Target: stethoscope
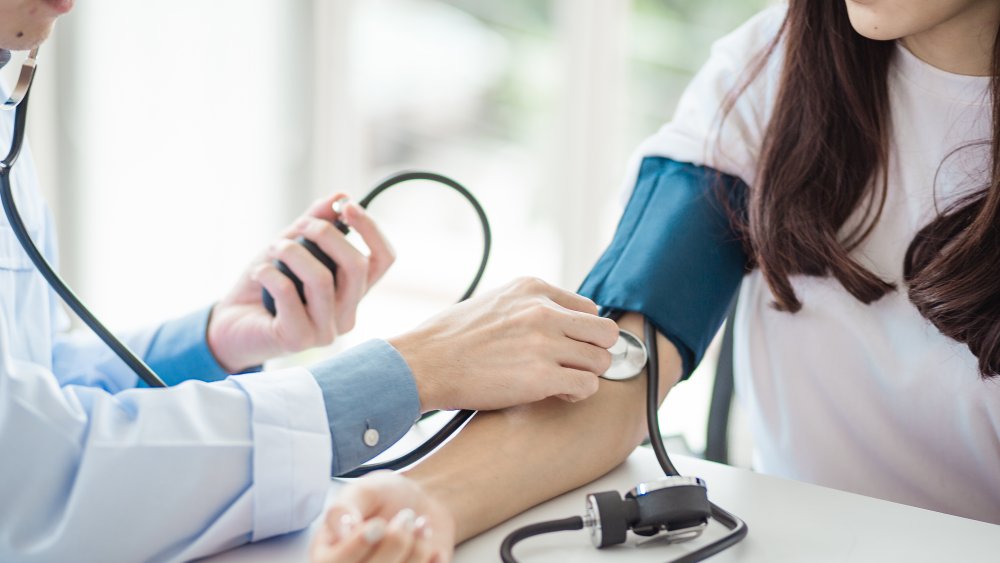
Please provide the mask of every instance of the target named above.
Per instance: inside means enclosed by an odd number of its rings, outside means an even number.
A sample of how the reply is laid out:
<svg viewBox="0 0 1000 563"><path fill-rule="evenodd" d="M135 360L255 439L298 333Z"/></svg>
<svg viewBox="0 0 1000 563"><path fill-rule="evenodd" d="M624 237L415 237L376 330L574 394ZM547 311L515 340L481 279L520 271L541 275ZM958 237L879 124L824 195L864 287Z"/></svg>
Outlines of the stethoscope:
<svg viewBox="0 0 1000 563"><path fill-rule="evenodd" d="M709 501L705 482L699 478L680 476L670 460L663 443L658 420L658 358L655 327L646 320L643 341L628 331L621 330L618 340L611 349L612 365L602 377L611 380L628 380L647 372L647 425L651 445L666 478L637 485L622 498L616 490L587 495L585 515L530 525L514 531L501 544L501 558L506 563L515 563L512 551L514 544L529 537L550 532L588 528L594 545L599 548L624 543L629 530L640 536L662 535L669 544L698 538L712 517L731 531L727 535L672 561L688 563L705 559L737 543L746 536L748 529L743 521ZM165 387L164 381L96 318L53 269L31 239L15 204L10 174L23 146L29 97L36 67L37 48L30 51L22 66L16 85L2 109L15 111L12 139L8 154L0 163L0 200L15 236L45 280L75 314L150 387ZM471 192L452 179L432 172L408 171L392 175L381 182L358 203L366 208L375 197L393 187L414 180L432 181L454 190L471 203L481 223L484 237L484 250L477 273L460 301L470 297L480 282L488 261L491 245L491 230L484 210ZM441 445L474 415L475 411L464 410L459 412L435 434L412 452L387 462L362 466L340 477L358 477L379 469L399 470L414 463ZM296 240L335 274L337 265L312 242L301 237ZM305 299L301 281L283 264L277 261L276 266L295 283L301 299ZM271 313L275 313L273 298L264 291L261 302ZM347 235L349 228L338 221L336 227Z"/></svg>

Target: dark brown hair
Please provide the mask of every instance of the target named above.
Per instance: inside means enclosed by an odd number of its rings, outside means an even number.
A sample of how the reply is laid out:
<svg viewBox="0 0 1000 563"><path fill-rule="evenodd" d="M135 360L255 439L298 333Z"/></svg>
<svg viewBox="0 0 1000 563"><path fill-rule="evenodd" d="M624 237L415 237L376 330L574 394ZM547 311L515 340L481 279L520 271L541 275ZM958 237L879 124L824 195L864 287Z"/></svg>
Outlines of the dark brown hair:
<svg viewBox="0 0 1000 563"><path fill-rule="evenodd" d="M749 76L751 81L781 40L785 57L775 107L761 146L758 175L752 184L746 212L733 214L755 265L760 268L780 310L795 312L802 308L790 281L792 275L833 276L858 300L869 305L896 288L867 269L849 255L872 231L882 212L887 197L888 139L890 124L887 78L895 47L894 42L869 40L853 30L843 0L790 0L786 19L779 34ZM1000 39L994 45L992 89L993 99L991 153L990 176L982 179L982 187L944 210L915 236L905 256L904 275L910 299L923 316L945 335L967 345L979 361L979 372L984 378L1000 375L1000 87ZM729 98L733 101L746 87L747 82ZM731 108L731 101L723 109L723 115Z"/></svg>

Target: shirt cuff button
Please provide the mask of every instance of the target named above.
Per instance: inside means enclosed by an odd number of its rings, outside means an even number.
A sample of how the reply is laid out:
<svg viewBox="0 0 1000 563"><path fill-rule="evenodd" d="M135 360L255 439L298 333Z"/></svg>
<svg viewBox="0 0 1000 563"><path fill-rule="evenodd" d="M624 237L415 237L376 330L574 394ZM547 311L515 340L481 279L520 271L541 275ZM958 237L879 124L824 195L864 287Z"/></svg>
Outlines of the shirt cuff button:
<svg viewBox="0 0 1000 563"><path fill-rule="evenodd" d="M373 428L368 428L363 434L363 440L365 444L370 447L374 447L378 444L380 437L379 432Z"/></svg>

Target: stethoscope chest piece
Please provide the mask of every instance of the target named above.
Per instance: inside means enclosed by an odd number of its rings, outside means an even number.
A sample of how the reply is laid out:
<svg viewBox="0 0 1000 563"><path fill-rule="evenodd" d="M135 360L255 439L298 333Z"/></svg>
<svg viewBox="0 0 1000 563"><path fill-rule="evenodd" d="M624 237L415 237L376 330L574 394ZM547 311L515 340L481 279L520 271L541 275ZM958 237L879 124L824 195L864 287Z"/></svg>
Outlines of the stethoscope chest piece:
<svg viewBox="0 0 1000 563"><path fill-rule="evenodd" d="M600 377L610 380L625 380L633 378L639 375L645 367L647 360L647 351L645 345L637 336L626 330L620 330L618 340L609 350L612 356L612 362L610 368Z"/></svg>

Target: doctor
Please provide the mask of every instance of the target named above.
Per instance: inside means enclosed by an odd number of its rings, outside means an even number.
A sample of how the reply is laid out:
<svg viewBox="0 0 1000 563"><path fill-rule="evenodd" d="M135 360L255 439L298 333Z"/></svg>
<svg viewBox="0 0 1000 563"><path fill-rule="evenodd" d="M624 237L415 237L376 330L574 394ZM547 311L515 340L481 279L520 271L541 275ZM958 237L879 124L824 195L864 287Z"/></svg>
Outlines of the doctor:
<svg viewBox="0 0 1000 563"><path fill-rule="evenodd" d="M556 396L574 402L597 391L597 376L611 364L607 349L618 337L615 323L597 317L593 302L535 280L521 280L451 308L415 330L388 341L373 340L312 367L260 373L257 366L270 357L330 342L353 327L357 303L393 262L393 251L369 216L350 203L339 218L359 232L371 250L370 257L357 252L330 223L337 194L314 204L241 276L231 292L213 306L125 339L170 386L164 389L139 388L136 376L96 339L63 334L68 322L58 301L22 251L5 219L0 225L0 562L186 560L305 527L321 512L330 475L344 472L375 456L402 435L422 412L433 409L496 409ZM0 0L0 48L20 50L35 47L47 38L56 17L72 8L72 0ZM13 169L14 194L34 240L51 261L57 257L53 224L38 190L31 154L25 151ZM340 265L335 286L328 270L292 240L300 234L312 240ZM270 264L275 258L284 261L304 282L308 305L301 304L290 281ZM0 150L5 151L11 138L12 112L0 114ZM275 296L278 314L272 318L259 303L261 286Z"/></svg>

